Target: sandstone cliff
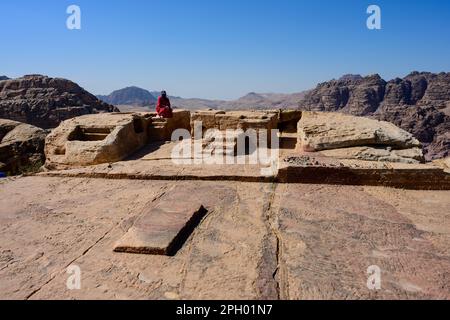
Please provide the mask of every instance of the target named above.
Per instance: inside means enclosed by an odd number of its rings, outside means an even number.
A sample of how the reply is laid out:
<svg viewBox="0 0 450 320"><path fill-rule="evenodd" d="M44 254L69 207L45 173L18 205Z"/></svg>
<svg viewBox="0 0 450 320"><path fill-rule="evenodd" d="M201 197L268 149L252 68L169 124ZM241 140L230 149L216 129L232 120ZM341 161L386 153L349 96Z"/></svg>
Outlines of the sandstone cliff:
<svg viewBox="0 0 450 320"><path fill-rule="evenodd" d="M56 78L50 78L46 76L38 75L29 75L21 78L8 80L0 82L0 118L9 119L26 123L45 128L52 128L58 126L61 121L81 115L97 113L119 111L114 106L106 104L73 82L64 79Z"/></svg>
<svg viewBox="0 0 450 320"><path fill-rule="evenodd" d="M414 72L402 79L397 78L387 82L378 75L373 75L365 77L346 77L319 84L315 89L308 92L303 100L299 102L300 109L316 111L337 111L362 116L368 116L393 123L411 133L423 143L427 160L437 159L450 155L450 73L441 73L437 74Z"/></svg>

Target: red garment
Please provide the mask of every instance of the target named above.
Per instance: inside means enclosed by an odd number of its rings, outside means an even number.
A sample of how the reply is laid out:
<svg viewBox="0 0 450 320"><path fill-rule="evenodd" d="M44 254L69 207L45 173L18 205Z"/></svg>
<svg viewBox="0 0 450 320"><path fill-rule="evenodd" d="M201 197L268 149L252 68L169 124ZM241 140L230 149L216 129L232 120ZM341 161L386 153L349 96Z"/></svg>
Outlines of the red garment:
<svg viewBox="0 0 450 320"><path fill-rule="evenodd" d="M173 117L173 113L171 107L170 100L166 97L160 96L158 99L156 107L156 111L158 115L164 118L171 118Z"/></svg>

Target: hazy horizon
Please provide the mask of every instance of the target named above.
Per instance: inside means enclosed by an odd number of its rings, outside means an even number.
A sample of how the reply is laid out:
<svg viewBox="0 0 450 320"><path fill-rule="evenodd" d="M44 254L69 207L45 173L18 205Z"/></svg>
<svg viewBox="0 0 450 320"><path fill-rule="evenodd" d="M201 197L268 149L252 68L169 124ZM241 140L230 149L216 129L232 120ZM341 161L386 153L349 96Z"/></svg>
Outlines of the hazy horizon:
<svg viewBox="0 0 450 320"><path fill-rule="evenodd" d="M0 53L5 63L0 69L0 74L12 77L35 73L70 79L95 95L106 95L115 90L134 85L149 90L167 90L171 95L192 98L234 100L250 92L265 93L295 93L314 88L319 83L348 74L367 75L377 73L387 80L397 77L403 77L413 71L450 72L450 23L450 3L439 1L415 1L387 0L373 1L350 0L345 3L325 0L317 1L202 1L161 0L128 2L124 1L50 0L42 2L20 0L13 2L1 2L0 7L2 37L8 48ZM382 30L369 30L366 26L367 8L372 3L381 7ZM70 30L66 28L67 6L77 4L81 9L81 30Z"/></svg>

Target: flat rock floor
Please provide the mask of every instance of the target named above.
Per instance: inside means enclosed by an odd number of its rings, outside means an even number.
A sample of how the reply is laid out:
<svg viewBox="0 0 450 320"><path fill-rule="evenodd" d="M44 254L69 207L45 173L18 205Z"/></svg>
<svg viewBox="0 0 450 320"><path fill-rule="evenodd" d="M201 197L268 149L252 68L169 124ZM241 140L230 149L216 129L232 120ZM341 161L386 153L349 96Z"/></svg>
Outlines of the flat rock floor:
<svg viewBox="0 0 450 320"><path fill-rule="evenodd" d="M450 298L450 191L417 191L375 187L260 183L254 182L115 180L34 176L0 180L0 299L367 299L423 299ZM222 197L194 230L175 256L129 254L113 252L114 245L129 229L144 209L171 192L186 190L185 199L197 191L208 194L202 198L206 202ZM367 286L369 266L377 266L381 272L381 290L370 290ZM81 289L68 290L69 266L78 266L81 271Z"/></svg>

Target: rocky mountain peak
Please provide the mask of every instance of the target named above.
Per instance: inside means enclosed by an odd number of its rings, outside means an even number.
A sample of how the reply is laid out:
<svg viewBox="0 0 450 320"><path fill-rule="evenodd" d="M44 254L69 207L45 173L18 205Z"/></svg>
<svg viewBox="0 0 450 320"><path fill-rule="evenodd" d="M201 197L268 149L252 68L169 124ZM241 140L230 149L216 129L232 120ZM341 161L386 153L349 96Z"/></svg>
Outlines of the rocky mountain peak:
<svg viewBox="0 0 450 320"><path fill-rule="evenodd" d="M58 126L61 121L81 115L87 114L119 111L114 106L104 103L72 81L60 78L52 78L42 75L27 75L20 78L3 81L0 82L0 118L9 119L26 123L45 128L50 128Z"/></svg>
<svg viewBox="0 0 450 320"><path fill-rule="evenodd" d="M156 102L156 98L148 91L144 89L135 86L131 86L118 90L114 91L109 95L106 96L102 95L97 96L98 98L107 103L115 105L119 105L144 106L153 106Z"/></svg>
<svg viewBox="0 0 450 320"><path fill-rule="evenodd" d="M339 81L358 81L363 79L363 77L361 75L357 74L346 74L339 78Z"/></svg>

